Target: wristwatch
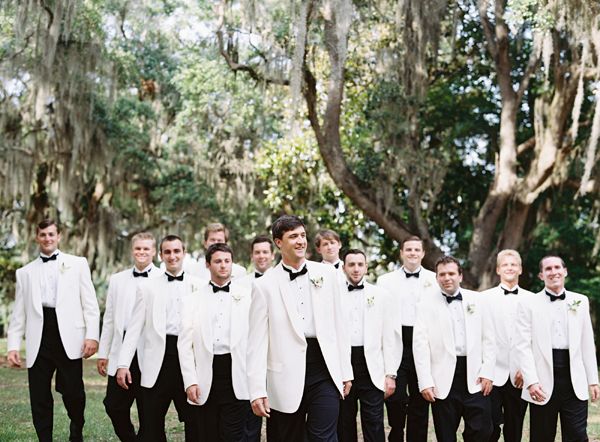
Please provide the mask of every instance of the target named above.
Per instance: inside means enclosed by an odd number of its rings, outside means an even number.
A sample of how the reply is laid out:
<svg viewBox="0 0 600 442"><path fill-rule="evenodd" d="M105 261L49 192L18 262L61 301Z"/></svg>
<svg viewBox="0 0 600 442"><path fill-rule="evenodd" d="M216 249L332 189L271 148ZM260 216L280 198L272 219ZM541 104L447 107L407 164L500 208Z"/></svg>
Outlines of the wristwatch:
<svg viewBox="0 0 600 442"><path fill-rule="evenodd" d="M393 375L390 374L386 375L386 378L389 378L395 380L397 377L397 375Z"/></svg>

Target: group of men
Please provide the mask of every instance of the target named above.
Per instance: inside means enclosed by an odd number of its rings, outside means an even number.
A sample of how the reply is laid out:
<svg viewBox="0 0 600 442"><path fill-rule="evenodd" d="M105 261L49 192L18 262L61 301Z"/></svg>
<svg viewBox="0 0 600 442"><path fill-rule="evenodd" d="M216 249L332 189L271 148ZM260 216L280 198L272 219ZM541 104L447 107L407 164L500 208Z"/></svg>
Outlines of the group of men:
<svg viewBox="0 0 600 442"><path fill-rule="evenodd" d="M323 262L307 260L307 230L299 217L285 214L271 225L271 238L259 235L252 243L251 258L254 268L250 274L235 263L226 228L220 224L208 225L204 237L205 257L191 260L181 237L167 234L158 245L162 268L154 266L157 244L151 233L138 233L131 239L133 266L110 277L101 335L99 331L100 314L86 259L59 251L60 227L52 220L43 220L36 229L40 256L17 271L16 297L8 331L8 362L20 367L20 342L25 336L31 410L38 440L52 441L53 405L51 382L56 371L56 389L61 395L71 422L69 440L83 440L85 398L81 362L98 351L97 370L108 379L104 406L121 441L166 441L165 416L172 401L184 426L186 441L260 441L263 416L268 441L358 441L357 416L359 410L364 441L385 441L384 406L387 410L390 441L427 441L430 405L437 441L454 441L462 418L465 441L521 440L526 409L530 405L530 441L553 442L559 415L563 441L587 441L587 401L600 395L593 331L587 297L565 290L566 267L561 258L552 254L541 259L539 276L546 287L536 295L518 286L523 264L517 251L504 249L496 258L500 285L480 293L462 288L461 262L450 256L439 258L433 272L423 268L424 249L420 237L409 237L400 245L401 268L381 276L374 285L367 282L368 259L361 249L347 249L340 260L342 245L338 234L327 229L316 234L315 247ZM140 425L136 432L129 413L135 401ZM273 267L276 245L282 260Z"/></svg>

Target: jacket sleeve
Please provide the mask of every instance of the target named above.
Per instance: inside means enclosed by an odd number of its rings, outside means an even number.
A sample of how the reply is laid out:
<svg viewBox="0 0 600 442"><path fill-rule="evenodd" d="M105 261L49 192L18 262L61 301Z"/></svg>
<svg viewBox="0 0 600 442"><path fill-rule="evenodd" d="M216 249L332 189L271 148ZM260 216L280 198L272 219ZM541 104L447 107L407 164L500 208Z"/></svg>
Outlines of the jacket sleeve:
<svg viewBox="0 0 600 442"><path fill-rule="evenodd" d="M524 382L524 389L539 382L539 379L534 359L532 347L531 308L528 302L520 302L517 308L517 331L515 347L515 352L517 359L517 364L521 369Z"/></svg>
<svg viewBox="0 0 600 442"><path fill-rule="evenodd" d="M86 327L85 339L89 339L99 341L99 331L100 313L97 299L95 289L92 282L90 271L87 259L81 258L79 277L79 283L80 297L84 320Z"/></svg>
<svg viewBox="0 0 600 442"><path fill-rule="evenodd" d="M7 351L20 351L21 341L25 332L26 320L26 316L24 296L23 277L24 277L22 269L18 269L16 272L16 286L15 299L9 325L7 332Z"/></svg>
<svg viewBox="0 0 600 442"><path fill-rule="evenodd" d="M496 351L495 328L491 317L490 302L484 298L480 297L479 300L482 307L482 364L479 375L481 377L493 381L495 371L496 357Z"/></svg>
<svg viewBox="0 0 600 442"><path fill-rule="evenodd" d="M253 284L252 293L252 297L249 314L249 326L247 356L247 373L249 393L251 402L259 398L267 397L266 383L267 367L267 358L269 342L269 334L268 307L265 296L259 284Z"/></svg>
<svg viewBox="0 0 600 442"><path fill-rule="evenodd" d="M114 304L115 302L114 297L117 289L116 287L117 283L114 276L110 278L104 314L102 324L98 353L98 358L107 359L109 354L114 332Z"/></svg>
<svg viewBox="0 0 600 442"><path fill-rule="evenodd" d="M583 314L582 335L582 339L581 348L583 360L587 378L588 385L596 385L599 383L598 376L597 363L592 324L589 309L589 302L588 298L582 295L583 304L581 309Z"/></svg>
<svg viewBox="0 0 600 442"><path fill-rule="evenodd" d="M417 310L416 320L413 332L413 353L419 388L421 392L426 389L435 387L431 369L431 353L427 328L427 315L430 313L423 303L419 303Z"/></svg>
<svg viewBox="0 0 600 442"><path fill-rule="evenodd" d="M136 294L136 298L134 306L133 313L122 344L118 359L118 368L129 368L136 351L139 340L144 331L146 316L146 307L147 303L144 285L150 282L145 282L138 287Z"/></svg>
<svg viewBox="0 0 600 442"><path fill-rule="evenodd" d="M182 299L180 308L181 314L181 320L179 336L177 343L180 366L185 390L192 385L198 384L195 356L193 345L194 327L194 316L198 314L198 310L195 295L188 295Z"/></svg>
<svg viewBox="0 0 600 442"><path fill-rule="evenodd" d="M400 328L400 333L396 332L394 303L391 294L385 290L381 288L383 305L383 347L384 371L386 375L396 375L402 359L403 349L402 334Z"/></svg>

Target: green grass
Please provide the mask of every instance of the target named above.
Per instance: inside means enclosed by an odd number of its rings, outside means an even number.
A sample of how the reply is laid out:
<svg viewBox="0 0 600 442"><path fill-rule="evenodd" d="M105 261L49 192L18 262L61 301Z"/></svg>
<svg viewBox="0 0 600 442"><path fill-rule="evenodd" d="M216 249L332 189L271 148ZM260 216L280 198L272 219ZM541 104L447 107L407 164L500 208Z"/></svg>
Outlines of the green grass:
<svg viewBox="0 0 600 442"><path fill-rule="evenodd" d="M27 369L16 369L8 368L4 356L1 356L0 364L0 441L5 442L13 441L18 442L33 441L37 440L31 418L27 381ZM105 395L106 379L97 374L95 360L84 361L84 379L87 398L86 402L84 436L85 440L97 442L106 441L119 441L114 434L111 422L105 412L102 401ZM58 393L54 393L55 402L54 415L54 440L59 441L68 440L69 430L69 420ZM588 434L591 442L600 442L600 407L596 404L589 404ZM183 424L179 423L174 407L170 407L167 419L167 437L169 441L183 441ZM6 340L0 340L0 355L6 354ZM528 416L526 418L523 441L528 442ZM430 417L429 440L434 442L433 423ZM132 412L135 425L137 426L137 417L134 406ZM263 429L263 441L265 432ZM560 441L560 436L556 439Z"/></svg>

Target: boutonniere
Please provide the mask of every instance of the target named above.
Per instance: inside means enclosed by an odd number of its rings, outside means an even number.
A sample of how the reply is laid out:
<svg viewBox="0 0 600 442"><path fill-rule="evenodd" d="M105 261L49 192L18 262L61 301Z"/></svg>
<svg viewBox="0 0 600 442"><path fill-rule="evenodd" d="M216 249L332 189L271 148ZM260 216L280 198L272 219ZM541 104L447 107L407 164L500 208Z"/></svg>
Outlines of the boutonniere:
<svg viewBox="0 0 600 442"><path fill-rule="evenodd" d="M319 277L310 278L311 283L317 288L321 288L323 284L323 276L317 276Z"/></svg>
<svg viewBox="0 0 600 442"><path fill-rule="evenodd" d="M232 298L236 303L240 302L243 298L243 296L238 294L231 294Z"/></svg>
<svg viewBox="0 0 600 442"><path fill-rule="evenodd" d="M370 295L372 296L367 297L366 302L367 300L367 306L369 307L373 307L375 303L375 300L374 295Z"/></svg>
<svg viewBox="0 0 600 442"><path fill-rule="evenodd" d="M190 287L191 294L193 294L199 291L199 287L196 284L192 283Z"/></svg>
<svg viewBox="0 0 600 442"><path fill-rule="evenodd" d="M467 306L467 313L472 314L475 312L475 304L469 303Z"/></svg>
<svg viewBox="0 0 600 442"><path fill-rule="evenodd" d="M576 313L581 303L581 300L574 300L572 303L568 304L568 310L573 312Z"/></svg>
<svg viewBox="0 0 600 442"><path fill-rule="evenodd" d="M65 262L62 262L60 266L60 270L61 274L63 274L68 270L71 268L71 267L65 264Z"/></svg>
<svg viewBox="0 0 600 442"><path fill-rule="evenodd" d="M425 281L423 285L424 288L430 288L432 285L430 281Z"/></svg>

